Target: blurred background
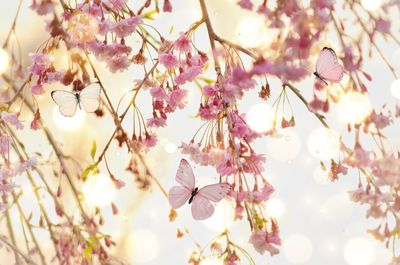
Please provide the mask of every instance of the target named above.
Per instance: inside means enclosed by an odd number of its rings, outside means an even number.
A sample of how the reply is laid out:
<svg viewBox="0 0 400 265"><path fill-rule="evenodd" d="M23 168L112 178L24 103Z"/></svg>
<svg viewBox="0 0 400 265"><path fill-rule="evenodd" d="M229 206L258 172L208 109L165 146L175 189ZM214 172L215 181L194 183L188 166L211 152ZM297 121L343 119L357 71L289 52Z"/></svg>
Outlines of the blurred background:
<svg viewBox="0 0 400 265"><path fill-rule="evenodd" d="M120 149L114 142L109 150L107 158L113 173L128 184L120 190L115 190L107 175L100 174L90 178L81 188L89 208L97 206L102 208L106 222L103 231L110 234L118 244L114 251L116 256L131 264L163 265L168 264L185 264L195 246L193 239L202 245L227 227L231 230L233 240L249 250L258 265L276 264L283 265L289 264L330 265L344 264L353 265L378 265L390 263L391 252L365 232L370 228L375 228L378 224L365 219L365 208L350 201L346 192L357 189L358 179L357 173L353 171L331 184L320 166L320 161L338 153L337 134L325 134L319 122L294 95L289 93L297 124L295 128L280 130L281 136L260 139L255 144L255 150L267 156L265 176L277 190L267 204L266 212L279 220L283 242L280 255L272 257L257 254L248 243L250 233L247 221L233 222L233 206L228 200L218 203L214 216L208 220L200 222L192 220L189 206L185 206L178 210L178 219L172 223L168 222L169 205L155 185L148 193L138 190L131 175L125 171L129 158L125 149ZM46 87L46 94L37 98L43 119L67 154L71 155L85 167L90 163L89 151L93 140L97 140L98 150L102 149L114 130L110 116L99 119L92 115L79 112L72 118L62 117L50 96L51 90L59 87ZM146 155L150 167L167 190L175 184L174 178L181 155L178 148L183 141L188 142L201 124L195 117L201 92L193 85L187 85L190 102L186 108L173 114L168 121L168 127L158 130L159 145ZM377 54L373 52L370 58L365 58L363 69L374 77L368 85L370 97L352 99L335 107L326 119L339 135L345 132L349 114L363 116L373 105L379 109L386 103L393 107L400 98L400 83L395 81ZM225 38L251 48L268 46L278 32L266 28L263 18L237 7L234 0L208 0L207 4L216 32ZM17 23L16 36L21 46L25 66L30 65L29 52L34 52L41 43L48 38L44 29L46 18L39 17L29 9L30 1L23 1L21 13ZM165 14L157 15L153 25L171 41L202 16L197 1L173 0L174 15ZM257 98L257 90L247 94L240 105L240 110L248 112L248 122L254 127L268 128L272 114L271 105L280 92L281 87L278 80L271 79L272 98L266 103ZM138 66L133 66L123 73L110 75L102 63L95 63L96 68L114 103L130 88L135 80L143 77L143 70ZM41 131L34 132L28 129L19 133L30 153L39 151L45 158L52 156L51 151ZM4 41L16 12L18 1L0 0L0 42ZM36 223L40 216L29 184L22 175L17 181L24 192L21 202L26 213L32 213L32 222ZM377 42L396 69L400 71L400 49L378 38ZM218 175L211 169L192 164L199 186L215 182ZM205 28L201 27L195 34L196 46L201 50L210 52ZM306 98L311 100L314 77L309 78L296 85ZM400 149L399 126L394 126L386 132L395 151ZM141 93L138 100L139 106L145 117L151 116L150 99L145 93ZM328 34L322 45L330 46L340 53L340 47L336 36L334 32ZM399 38L399 10L394 8L387 15L392 17L393 31ZM0 265L12 264L13 254L0 247ZM380 0L361 1L372 12L381 4ZM177 227L183 230L186 227L192 232L190 237L176 238ZM222 264L217 259L209 258L200 265L211 265ZM113 216L111 207L112 201L119 207L119 215ZM127 128L132 128L132 112L123 125ZM48 234L38 230L39 240L48 241ZM66 62L61 53L55 60L60 67ZM43 194L44 201L51 210L52 200ZM32 119L23 109L22 116L28 123ZM47 253L50 259L54 254L49 241ZM62 200L66 202L72 198L65 190ZM6 227L3 221L0 227L0 234L6 234ZM12 213L17 228L19 223L17 211ZM23 243L22 231L17 230L16 237ZM58 179L48 179L55 188L58 184ZM344 142L351 143L353 137L345 138ZM52 220L57 220L57 216L53 213ZM304 0L303 5L309 5L309 1ZM174 32L168 34L173 24ZM304 65L312 69L313 65Z"/></svg>

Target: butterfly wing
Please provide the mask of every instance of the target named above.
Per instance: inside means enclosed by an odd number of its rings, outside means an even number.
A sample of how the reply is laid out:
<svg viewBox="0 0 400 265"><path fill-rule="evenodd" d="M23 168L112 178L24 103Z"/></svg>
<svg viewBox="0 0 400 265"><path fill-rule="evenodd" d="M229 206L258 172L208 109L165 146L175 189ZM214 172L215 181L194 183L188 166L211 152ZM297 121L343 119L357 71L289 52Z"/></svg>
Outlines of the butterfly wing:
<svg viewBox="0 0 400 265"><path fill-rule="evenodd" d="M169 202L171 206L171 207L175 208L175 209L180 207L186 203L189 199L191 196L191 190L183 186L175 186L171 188L168 195Z"/></svg>
<svg viewBox="0 0 400 265"><path fill-rule="evenodd" d="M55 90L51 92L51 96L54 102L59 106L59 110L61 114L65 116L70 117L74 115L76 111L78 103L78 101L75 94L71 92L62 90Z"/></svg>
<svg viewBox="0 0 400 265"><path fill-rule="evenodd" d="M325 47L326 48L323 48L318 58L316 66L316 72L321 79L336 83L341 81L342 77L343 77L344 73L343 67L339 64L337 57L333 49Z"/></svg>
<svg viewBox="0 0 400 265"><path fill-rule="evenodd" d="M168 195L170 204L173 208L179 208L189 200L191 196L191 194L195 187L195 180L194 175L192 169L186 159L181 159L176 175L176 181L183 186L175 186L171 188Z"/></svg>
<svg viewBox="0 0 400 265"><path fill-rule="evenodd" d="M80 93L80 97L79 97L81 105L85 111L90 113L95 111L99 108L100 100L100 95L101 89L100 84L96 82L91 84L83 89Z"/></svg>
<svg viewBox="0 0 400 265"><path fill-rule="evenodd" d="M192 203L191 209L192 215L195 220L203 220L209 218L214 212L214 208L210 201L204 197L200 196L195 196Z"/></svg>
<svg viewBox="0 0 400 265"><path fill-rule="evenodd" d="M176 178L175 178L177 182L191 191L194 190L195 186L195 179L193 171L187 160L183 159L181 159L179 166L177 171Z"/></svg>
<svg viewBox="0 0 400 265"><path fill-rule="evenodd" d="M216 184L208 185L200 189L196 196L197 197L202 197L206 199L214 202L218 202L225 197L226 197L231 189L231 185L227 183L218 183Z"/></svg>

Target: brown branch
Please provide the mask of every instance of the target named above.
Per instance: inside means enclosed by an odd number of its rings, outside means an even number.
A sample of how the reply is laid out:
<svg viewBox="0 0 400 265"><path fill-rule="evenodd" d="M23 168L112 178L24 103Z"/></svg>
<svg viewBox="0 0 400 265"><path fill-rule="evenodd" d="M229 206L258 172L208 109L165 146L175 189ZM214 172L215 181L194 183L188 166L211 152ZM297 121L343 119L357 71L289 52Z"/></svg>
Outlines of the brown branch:
<svg viewBox="0 0 400 265"><path fill-rule="evenodd" d="M325 118L324 116L316 112L314 112L309 109L307 100L306 100L298 89L292 85L286 82L287 83L282 84L283 88L288 87L303 103L312 114L317 117L317 118L322 124L325 128L329 128L329 125L326 123Z"/></svg>
<svg viewBox="0 0 400 265"><path fill-rule="evenodd" d="M221 67L220 67L218 59L214 53L215 51L216 46L215 45L215 35L209 16L206 5L204 0L199 0L202 13L202 19L205 23L206 25L209 38L210 45L212 50L214 60L215 70L218 76L219 75L221 74Z"/></svg>

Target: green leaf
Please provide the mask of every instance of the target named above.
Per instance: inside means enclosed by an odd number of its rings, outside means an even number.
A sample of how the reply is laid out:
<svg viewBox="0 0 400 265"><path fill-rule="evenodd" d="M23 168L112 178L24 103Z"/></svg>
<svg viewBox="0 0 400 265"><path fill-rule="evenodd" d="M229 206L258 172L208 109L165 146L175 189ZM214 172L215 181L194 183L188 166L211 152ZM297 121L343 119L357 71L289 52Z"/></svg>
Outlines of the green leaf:
<svg viewBox="0 0 400 265"><path fill-rule="evenodd" d="M143 17L146 19L154 20L154 17L153 16L158 13L157 12L156 10L152 10L150 11L146 13L145 13Z"/></svg>
<svg viewBox="0 0 400 265"><path fill-rule="evenodd" d="M84 255L86 260L89 261L91 260L92 249L89 247L88 247L84 249L83 252Z"/></svg>
<svg viewBox="0 0 400 265"><path fill-rule="evenodd" d="M97 168L98 163L95 163L91 165L86 168L83 172L81 176L82 179L85 180L86 180L89 174Z"/></svg>
<svg viewBox="0 0 400 265"><path fill-rule="evenodd" d="M93 142L90 154L93 160L94 160L95 154L96 154L97 146L96 142L94 139Z"/></svg>
<svg viewBox="0 0 400 265"><path fill-rule="evenodd" d="M98 238L94 237L89 237L86 242L88 246L92 249L97 249L98 247L98 242L99 242Z"/></svg>
<svg viewBox="0 0 400 265"><path fill-rule="evenodd" d="M199 77L198 78L198 79L204 82L209 85L213 84L215 81L212 79L206 78L208 77L201 76Z"/></svg>
<svg viewBox="0 0 400 265"><path fill-rule="evenodd" d="M169 35L170 34L174 31L174 26L172 24L169 31Z"/></svg>
<svg viewBox="0 0 400 265"><path fill-rule="evenodd" d="M400 232L399 234L398 230L396 226L391 233L391 236L399 235L397 236L400 237Z"/></svg>

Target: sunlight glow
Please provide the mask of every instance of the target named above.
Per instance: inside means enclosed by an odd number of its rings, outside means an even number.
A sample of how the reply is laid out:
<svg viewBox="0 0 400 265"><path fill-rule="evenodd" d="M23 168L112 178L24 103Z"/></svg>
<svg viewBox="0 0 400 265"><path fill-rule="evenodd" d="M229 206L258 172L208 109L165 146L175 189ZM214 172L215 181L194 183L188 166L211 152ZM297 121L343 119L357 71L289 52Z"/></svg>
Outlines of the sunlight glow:
<svg viewBox="0 0 400 265"><path fill-rule="evenodd" d="M4 73L7 69L8 67L10 58L8 54L4 49L0 48L0 74Z"/></svg>
<svg viewBox="0 0 400 265"><path fill-rule="evenodd" d="M357 92L348 92L342 96L338 103L337 108L339 112L339 116L341 120L347 123L353 124L357 124L361 122L370 114L372 110L370 101L368 95Z"/></svg>
<svg viewBox="0 0 400 265"><path fill-rule="evenodd" d="M209 218L204 221L205 226L209 229L213 231L219 232L223 232L226 229L231 227L233 223L234 219L235 211L234 205L232 201L227 199L222 199L215 207L215 211L213 215Z"/></svg>
<svg viewBox="0 0 400 265"><path fill-rule="evenodd" d="M274 128L275 123L274 118L274 113L272 109L268 104L263 103L260 103L253 105L249 110L246 116L246 120L250 128L255 131L259 133L264 133Z"/></svg>
<svg viewBox="0 0 400 265"><path fill-rule="evenodd" d="M82 190L86 203L91 206L102 207L110 205L113 199L115 194L115 190L113 186L109 177L104 174L94 174L96 175L89 176L83 186Z"/></svg>
<svg viewBox="0 0 400 265"><path fill-rule="evenodd" d="M392 81L391 88L390 86L391 92L392 94L395 98L400 99L400 79L399 79Z"/></svg>
<svg viewBox="0 0 400 265"><path fill-rule="evenodd" d="M287 260L292 263L295 264L304 264L308 262L312 256L313 252L313 246L311 242L306 236L300 234L296 234L290 236L283 241L283 253Z"/></svg>
<svg viewBox="0 0 400 265"><path fill-rule="evenodd" d="M265 208L266 210L266 215L274 218L278 218L283 216L286 210L285 207L285 205L280 199L276 198L272 198L266 202Z"/></svg>
<svg viewBox="0 0 400 265"><path fill-rule="evenodd" d="M268 42L267 38L268 31L265 25L265 20L260 17L249 17L242 20L238 25L236 29L236 37L239 43L247 47L252 48L258 47Z"/></svg>
<svg viewBox="0 0 400 265"><path fill-rule="evenodd" d="M339 154L340 148L340 139L338 133L330 129L322 127L315 130L309 135L308 142L308 147L310 152L315 158L323 160L327 160L335 157Z"/></svg>
<svg viewBox="0 0 400 265"><path fill-rule="evenodd" d="M361 0L361 4L366 10L370 11L374 11L381 7L382 3L382 1L380 0Z"/></svg>
<svg viewBox="0 0 400 265"><path fill-rule="evenodd" d="M158 257L160 250L160 246L159 239L155 233L148 229L138 229L134 230L128 239L126 246L126 250L130 255L130 257L132 264L141 263L146 263L152 261Z"/></svg>
<svg viewBox="0 0 400 265"><path fill-rule="evenodd" d="M360 237L356 238L353 238L348 241L345 245L344 250L344 255L346 262L350 265L368 265L372 264L375 255L375 251L372 241L365 238Z"/></svg>
<svg viewBox="0 0 400 265"><path fill-rule="evenodd" d="M70 132L75 131L82 127L84 123L86 115L84 111L78 108L74 116L70 117L63 116L60 112L58 106L55 106L53 110L53 119L57 127L62 130Z"/></svg>

